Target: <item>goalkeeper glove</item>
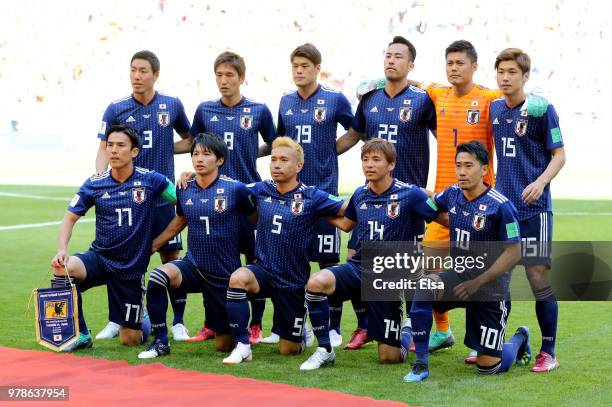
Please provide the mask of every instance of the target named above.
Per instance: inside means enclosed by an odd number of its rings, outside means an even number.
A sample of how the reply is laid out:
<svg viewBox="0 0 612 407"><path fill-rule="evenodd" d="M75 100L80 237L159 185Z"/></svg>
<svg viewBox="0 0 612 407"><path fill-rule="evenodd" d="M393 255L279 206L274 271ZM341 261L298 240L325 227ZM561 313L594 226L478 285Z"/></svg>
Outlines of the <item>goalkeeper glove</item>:
<svg viewBox="0 0 612 407"><path fill-rule="evenodd" d="M366 94L372 91L384 88L387 82L385 78L375 79L365 80L359 83L357 87L356 94L357 99L360 100Z"/></svg>
<svg viewBox="0 0 612 407"><path fill-rule="evenodd" d="M542 117L546 112L549 104L547 99L532 92L528 94L526 99L521 108L521 111L527 111L528 116L535 117Z"/></svg>

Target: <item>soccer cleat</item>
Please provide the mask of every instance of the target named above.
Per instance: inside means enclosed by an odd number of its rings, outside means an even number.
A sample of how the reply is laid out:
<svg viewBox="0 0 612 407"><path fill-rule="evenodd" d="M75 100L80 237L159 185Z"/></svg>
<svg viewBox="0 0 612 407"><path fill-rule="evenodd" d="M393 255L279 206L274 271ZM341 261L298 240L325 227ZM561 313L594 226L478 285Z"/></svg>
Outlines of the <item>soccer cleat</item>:
<svg viewBox="0 0 612 407"><path fill-rule="evenodd" d="M260 340L259 343L264 344L275 344L279 343L280 339L279 335L275 334L276 333L271 333L271 335Z"/></svg>
<svg viewBox="0 0 612 407"><path fill-rule="evenodd" d="M196 336L186 339L187 342L200 342L215 338L215 332L211 329L204 326L197 332Z"/></svg>
<svg viewBox="0 0 612 407"><path fill-rule="evenodd" d="M448 348L452 347L455 343L455 339L450 329L446 333L442 332L436 330L434 334L430 337L429 342L429 352L431 353L441 349Z"/></svg>
<svg viewBox="0 0 612 407"><path fill-rule="evenodd" d="M412 367L411 371L406 375L404 376L403 381L406 382L419 382L424 380L429 377L429 373L428 366L423 363L424 362L417 361Z"/></svg>
<svg viewBox="0 0 612 407"><path fill-rule="evenodd" d="M171 329L172 334L174 341L186 341L191 338L189 337L187 328L182 324L178 323L180 324L173 325Z"/></svg>
<svg viewBox="0 0 612 407"><path fill-rule="evenodd" d="M262 329L261 325L257 324L252 326L248 329L249 333L249 343L253 345L259 343L261 339L263 339Z"/></svg>
<svg viewBox="0 0 612 407"><path fill-rule="evenodd" d="M138 358L141 359L149 359L170 354L170 344L164 343L159 339L154 339L156 340L149 344L145 351L139 353Z"/></svg>
<svg viewBox="0 0 612 407"><path fill-rule="evenodd" d="M342 343L343 338L342 337L336 330L332 329L329 331L330 343L332 347L339 347Z"/></svg>
<svg viewBox="0 0 612 407"><path fill-rule="evenodd" d="M98 339L111 339L117 336L118 336L119 332L120 325L114 322L110 321L109 321L107 325L103 328L103 330L98 333L95 338Z"/></svg>
<svg viewBox="0 0 612 407"><path fill-rule="evenodd" d="M368 336L366 329L361 328L357 328L352 334L349 343L343 348L346 350L357 350L362 348L366 344L373 341Z"/></svg>
<svg viewBox="0 0 612 407"><path fill-rule="evenodd" d="M235 348L234 348L229 356L223 359L223 364L227 364L231 365L243 363L241 362L245 361L252 361L252 353L250 345L245 344L238 342Z"/></svg>
<svg viewBox="0 0 612 407"><path fill-rule="evenodd" d="M524 345L518 350L515 362L516 365L521 366L525 366L529 365L532 359L532 350L530 344L530 332L528 326L521 326L516 330L516 334L522 334L526 339Z"/></svg>
<svg viewBox="0 0 612 407"><path fill-rule="evenodd" d="M464 359L465 364L477 364L477 351L473 350L471 350L469 356Z"/></svg>
<svg viewBox="0 0 612 407"><path fill-rule="evenodd" d="M330 353L323 347L318 347L314 353L300 366L300 370L304 371L313 370L324 367L328 366L334 363L336 356L333 347Z"/></svg>
<svg viewBox="0 0 612 407"><path fill-rule="evenodd" d="M547 353L543 351L539 351L541 352L536 356L536 361L534 367L529 370L532 372L538 372L536 373L549 372L555 370L560 366L556 358Z"/></svg>
<svg viewBox="0 0 612 407"><path fill-rule="evenodd" d="M62 350L62 352L70 352L82 349L91 348L93 345L93 341L90 333L86 334L80 333L80 335L78 339L73 343L67 347Z"/></svg>

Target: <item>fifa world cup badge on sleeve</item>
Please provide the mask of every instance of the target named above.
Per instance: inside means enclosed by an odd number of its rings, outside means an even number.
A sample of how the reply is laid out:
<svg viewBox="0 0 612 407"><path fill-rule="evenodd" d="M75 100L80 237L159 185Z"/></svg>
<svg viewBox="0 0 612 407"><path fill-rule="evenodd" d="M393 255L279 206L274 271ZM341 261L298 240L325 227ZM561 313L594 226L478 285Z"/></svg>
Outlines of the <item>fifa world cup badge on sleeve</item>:
<svg viewBox="0 0 612 407"><path fill-rule="evenodd" d="M37 340L41 345L58 352L70 345L78 339L79 335L78 312L76 286L67 286L60 288L40 288L35 290L36 308L35 312L36 318L36 330Z"/></svg>

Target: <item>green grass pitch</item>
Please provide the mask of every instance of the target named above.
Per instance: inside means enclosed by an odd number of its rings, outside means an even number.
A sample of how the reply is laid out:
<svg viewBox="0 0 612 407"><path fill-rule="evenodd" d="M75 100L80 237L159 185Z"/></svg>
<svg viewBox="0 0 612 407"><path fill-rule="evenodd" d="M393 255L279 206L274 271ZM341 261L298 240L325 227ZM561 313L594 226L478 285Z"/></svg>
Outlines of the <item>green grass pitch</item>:
<svg viewBox="0 0 612 407"><path fill-rule="evenodd" d="M557 353L562 368L549 374L532 374L525 368L513 368L509 373L492 377L481 377L475 374L475 367L466 366L462 361L468 351L462 343L464 332L464 312L460 310L451 311L451 323L458 342L454 348L433 354L430 359L431 377L421 384L403 384L401 380L409 365L381 365L376 362L376 345L369 345L362 351L337 351L337 360L334 367L311 372L299 372L299 366L314 349L309 347L306 355L283 357L278 354L275 346L260 345L254 346L254 361L236 366L225 366L220 362L225 355L214 351L212 340L202 344L173 343L171 356L153 360L171 367L254 378L305 387L314 387L422 405L551 405L607 405L612 399L609 383L612 373L612 359L610 355L612 303L599 302L560 302L559 307L559 321ZM0 230L2 269L0 273L2 329L0 345L23 349L44 350L36 343L33 307L28 317L23 314L33 288L49 286L49 263L55 252L58 226L46 226L26 229ZM75 188L61 187L0 186L0 226L59 221ZM612 240L612 216L597 216L602 212L612 212L612 201L582 201L556 200L554 232L554 240ZM92 349L79 352L82 356L125 360L132 364L150 363L136 359L141 348L120 347L117 340L96 341ZM103 286L84 293L84 311L94 335L105 325L107 318L106 292ZM520 325L531 326L533 350L539 350L540 336L532 301L514 301L508 325L509 336ZM86 250L94 237L94 223L83 223L76 226L69 248L70 252ZM185 318L187 327L193 333L202 325L202 296L190 293ZM349 302L345 304L342 328L345 343L355 324L355 319ZM67 200L47 200L1 195L3 192L62 198ZM268 304L263 329L267 334L271 326L272 307ZM524 279L524 272L517 267L513 280ZM563 212L588 212L594 215L562 215ZM159 263L159 257L153 256L150 269Z"/></svg>

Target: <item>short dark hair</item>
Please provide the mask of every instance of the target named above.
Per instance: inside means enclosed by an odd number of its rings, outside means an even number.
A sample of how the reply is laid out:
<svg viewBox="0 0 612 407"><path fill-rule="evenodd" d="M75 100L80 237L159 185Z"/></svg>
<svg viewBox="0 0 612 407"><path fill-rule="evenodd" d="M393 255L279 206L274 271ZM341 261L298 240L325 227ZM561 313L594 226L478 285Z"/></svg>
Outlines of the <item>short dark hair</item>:
<svg viewBox="0 0 612 407"><path fill-rule="evenodd" d="M313 44L309 43L304 43L306 44L301 45L294 49L290 56L290 62L293 62L294 57L302 57L307 59L311 61L315 66L320 65L322 61L322 57L320 52Z"/></svg>
<svg viewBox="0 0 612 407"><path fill-rule="evenodd" d="M387 45L390 46L393 44L403 44L407 46L410 54L411 62L414 62L416 58L416 49L412 43L408 40L402 36L395 36L392 41Z"/></svg>
<svg viewBox="0 0 612 407"><path fill-rule="evenodd" d="M467 153L474 156L482 165L489 165L490 154L484 145L479 141L472 140L468 142L457 145L456 151L455 160L459 153Z"/></svg>
<svg viewBox="0 0 612 407"><path fill-rule="evenodd" d="M473 45L469 41L463 40L458 40L453 42L446 48L445 53L445 57L447 57L449 53L458 52L465 52L468 57L472 63L476 63L478 59L477 53Z"/></svg>
<svg viewBox="0 0 612 407"><path fill-rule="evenodd" d="M397 153L395 148L392 143L380 138L375 138L369 140L365 142L361 149L361 158L368 153L377 152L381 152L385 157L388 163L395 163L397 158Z"/></svg>
<svg viewBox="0 0 612 407"><path fill-rule="evenodd" d="M218 135L210 133L199 133L194 139L191 148L191 155L193 155L196 148L199 147L204 151L207 151L213 153L217 159L224 158L224 164L228 154L228 148L225 142Z"/></svg>
<svg viewBox="0 0 612 407"><path fill-rule="evenodd" d="M507 48L500 52L496 59L494 67L497 71L499 64L503 61L515 61L520 68L523 74L530 72L531 63L529 55L524 52L520 49L516 48Z"/></svg>
<svg viewBox="0 0 612 407"><path fill-rule="evenodd" d="M244 60L241 56L236 53L230 51L226 51L217 56L214 62L214 70L216 73L216 70L220 65L225 63L228 64L234 68L238 74L239 78L244 78L246 71L246 65Z"/></svg>
<svg viewBox="0 0 612 407"><path fill-rule="evenodd" d="M150 63L153 73L159 72L160 68L160 63L159 58L152 52L147 50L144 50L137 52L133 55L131 59L130 64L136 59L140 59L148 61Z"/></svg>
<svg viewBox="0 0 612 407"><path fill-rule="evenodd" d="M112 125L108 130L105 135L107 140L111 133L118 132L122 133L128 136L131 144L131 148L140 148L140 137L136 129L128 125L122 124L117 125Z"/></svg>

